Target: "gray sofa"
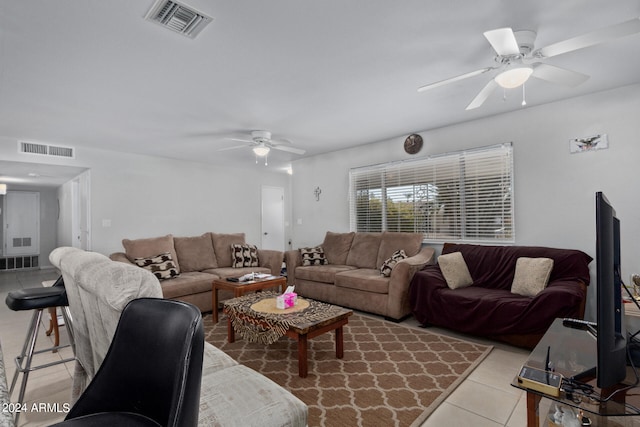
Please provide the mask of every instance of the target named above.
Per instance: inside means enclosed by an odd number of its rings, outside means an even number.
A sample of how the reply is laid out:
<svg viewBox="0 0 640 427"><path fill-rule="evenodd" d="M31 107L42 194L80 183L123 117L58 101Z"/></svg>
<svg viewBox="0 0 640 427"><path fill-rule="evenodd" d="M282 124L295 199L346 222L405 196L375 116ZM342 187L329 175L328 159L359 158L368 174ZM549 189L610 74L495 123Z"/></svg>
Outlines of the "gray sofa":
<svg viewBox="0 0 640 427"><path fill-rule="evenodd" d="M422 246L423 235L419 233L389 232L368 233L364 232L337 233L327 232L323 243L317 246L324 254L326 264L304 266L301 249L284 252L289 285L295 285L296 292L301 296L384 316L389 319L400 320L411 313L408 294L409 286L415 272L434 261L434 252L432 248ZM398 250L403 250L408 257L397 262L391 270L389 277L382 276L380 269L382 264Z"/></svg>
<svg viewBox="0 0 640 427"><path fill-rule="evenodd" d="M279 251L257 249L258 267L233 267L231 244L245 244L245 233L219 233L207 232L200 236L186 237L175 237L171 234L159 237L131 240L126 238L122 241L125 252L117 252L110 255L111 260L132 264L136 258L145 258L154 257L164 253L169 253L176 266L178 276L160 280L161 287L164 298L184 301L195 305L203 312L212 311L212 281L217 278L238 277L248 273L255 272L280 275L283 259L283 253ZM220 298L224 299L233 296L230 292L220 291Z"/></svg>
<svg viewBox="0 0 640 427"><path fill-rule="evenodd" d="M100 366L108 350L122 310L131 299L146 297L162 298L162 290L157 278L150 272L132 265L112 261L103 255L68 247L54 249L49 258L51 262L63 275L73 321L73 328L76 345L77 364L74 374L72 402L80 395ZM238 363L219 349L205 342L200 402L199 425L208 426L241 427L254 426L259 427L306 426L308 409L304 403L274 382L253 370Z"/></svg>

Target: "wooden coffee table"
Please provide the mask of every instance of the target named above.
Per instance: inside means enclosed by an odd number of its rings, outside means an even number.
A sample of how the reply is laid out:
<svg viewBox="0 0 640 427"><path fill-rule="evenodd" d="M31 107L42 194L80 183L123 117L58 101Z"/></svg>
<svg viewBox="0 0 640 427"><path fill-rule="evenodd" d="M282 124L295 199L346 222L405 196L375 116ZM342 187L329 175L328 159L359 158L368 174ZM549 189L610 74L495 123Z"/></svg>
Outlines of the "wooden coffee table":
<svg viewBox="0 0 640 427"><path fill-rule="evenodd" d="M343 326L348 323L348 319L353 313L353 311L345 308L311 300L307 300L311 305L316 304L320 304L331 309L326 310L324 315L320 317L314 316L312 320L299 319L295 324L289 326L285 334L288 337L297 341L299 377L304 378L308 377L308 340L331 331L335 331L335 338L336 358L342 359L344 355L343 332ZM241 318L246 318L251 323L262 323L263 326L269 326L265 320L265 314L254 310L250 310L237 314ZM228 343L235 343L235 332L232 322L231 317L227 316ZM224 310L227 311L226 303Z"/></svg>
<svg viewBox="0 0 640 427"><path fill-rule="evenodd" d="M218 290L222 289L231 291L234 293L234 297L240 297L246 293L276 287L280 287L280 291L283 292L286 288L286 277L282 276L274 276L264 279L257 279L253 281L243 282L237 282L229 281L225 278L217 279L213 280L212 285L212 302L213 322L218 323Z"/></svg>

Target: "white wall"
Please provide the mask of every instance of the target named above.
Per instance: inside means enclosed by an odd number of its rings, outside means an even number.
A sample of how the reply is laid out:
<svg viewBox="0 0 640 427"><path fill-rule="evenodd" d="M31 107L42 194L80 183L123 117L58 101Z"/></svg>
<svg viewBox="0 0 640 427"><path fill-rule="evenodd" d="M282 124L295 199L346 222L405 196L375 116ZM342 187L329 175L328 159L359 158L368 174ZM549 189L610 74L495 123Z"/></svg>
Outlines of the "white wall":
<svg viewBox="0 0 640 427"><path fill-rule="evenodd" d="M321 243L326 231L349 231L348 174L350 168L513 141L514 148L516 244L574 248L595 256L595 191L603 191L617 210L622 229L623 278L628 281L631 273L640 271L640 193L637 187L640 151L640 84L537 107L521 109L510 113L433 130L419 132L425 141L422 151L417 156L408 156L403 150L404 136L355 148L299 160L293 163L292 199L293 248ZM610 149L570 155L569 142L572 138L589 136L598 133L608 133ZM590 286L587 315L594 313L595 286ZM320 201L316 203L313 192L317 185L322 189ZM594 284L595 260L591 265Z"/></svg>
<svg viewBox="0 0 640 427"><path fill-rule="evenodd" d="M0 156L5 160L78 166L90 168L91 172L91 198L92 250L106 254L122 250L121 239L126 238L154 237L171 233L178 236L194 236L208 231L221 232L244 232L248 242L260 245L261 185L267 185L283 187L286 195L290 194L290 178L286 173L266 172L263 166L249 162L246 168L222 168L199 163L76 147L76 159L51 159L46 157L20 154L16 152L16 139L0 137ZM66 205L70 192L63 185L58 191L63 209ZM62 219L61 231L70 233L70 220ZM290 222L290 206L288 198L285 202L286 221ZM71 244L67 239L60 237L59 244ZM103 226L103 220L110 222L111 226ZM291 235L287 229L287 240Z"/></svg>

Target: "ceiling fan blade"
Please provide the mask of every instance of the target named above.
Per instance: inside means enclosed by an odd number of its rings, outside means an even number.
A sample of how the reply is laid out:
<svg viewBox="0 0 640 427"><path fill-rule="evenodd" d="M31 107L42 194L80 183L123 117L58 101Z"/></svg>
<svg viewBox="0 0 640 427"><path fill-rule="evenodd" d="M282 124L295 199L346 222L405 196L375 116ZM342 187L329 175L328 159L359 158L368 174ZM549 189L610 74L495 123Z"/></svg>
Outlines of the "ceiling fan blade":
<svg viewBox="0 0 640 427"><path fill-rule="evenodd" d="M275 139L271 139L269 142L275 145L279 144L292 145L293 143L293 142L287 139L282 138L279 138Z"/></svg>
<svg viewBox="0 0 640 427"><path fill-rule="evenodd" d="M503 28L487 31L483 33L491 45L498 55L503 56L517 55L520 54L519 46L512 29L508 27L507 28Z"/></svg>
<svg viewBox="0 0 640 427"><path fill-rule="evenodd" d="M252 140L248 139L243 139L231 137L227 137L223 139L234 141L249 143L256 143Z"/></svg>
<svg viewBox="0 0 640 427"><path fill-rule="evenodd" d="M532 55L536 57L551 57L606 42L611 40L640 32L640 18L636 18L611 26L591 32L550 45L537 50Z"/></svg>
<svg viewBox="0 0 640 427"><path fill-rule="evenodd" d="M272 145L271 147L277 150L285 151L288 152L300 155L302 155L306 153L306 151L304 150L292 147L280 145Z"/></svg>
<svg viewBox="0 0 640 427"><path fill-rule="evenodd" d="M423 86L420 87L416 90L419 92L423 92L438 87L472 77L485 73L493 69L493 67L489 67L481 69L440 81Z"/></svg>
<svg viewBox="0 0 640 427"><path fill-rule="evenodd" d="M540 64L534 66L534 70L532 74L533 77L553 83L574 87L579 85L589 79L589 76L578 72L547 64L540 63Z"/></svg>
<svg viewBox="0 0 640 427"><path fill-rule="evenodd" d="M486 100L498 85L493 78L491 79L465 109L465 110L469 110L477 108L481 106Z"/></svg>
<svg viewBox="0 0 640 427"><path fill-rule="evenodd" d="M239 146L235 146L229 147L221 148L215 151L227 151L231 150L247 148L247 147L251 147L251 145L237 145Z"/></svg>

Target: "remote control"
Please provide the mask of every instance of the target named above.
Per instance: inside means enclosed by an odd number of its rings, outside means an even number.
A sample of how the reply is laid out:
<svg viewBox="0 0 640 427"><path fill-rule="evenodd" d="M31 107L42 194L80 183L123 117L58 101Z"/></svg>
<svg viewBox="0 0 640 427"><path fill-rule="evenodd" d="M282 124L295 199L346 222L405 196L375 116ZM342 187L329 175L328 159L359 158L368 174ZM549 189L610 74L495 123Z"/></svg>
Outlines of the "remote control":
<svg viewBox="0 0 640 427"><path fill-rule="evenodd" d="M597 324L597 323L585 320L569 318L564 318L563 321L563 325L565 326L577 328L581 329L585 329L588 327L596 328Z"/></svg>

